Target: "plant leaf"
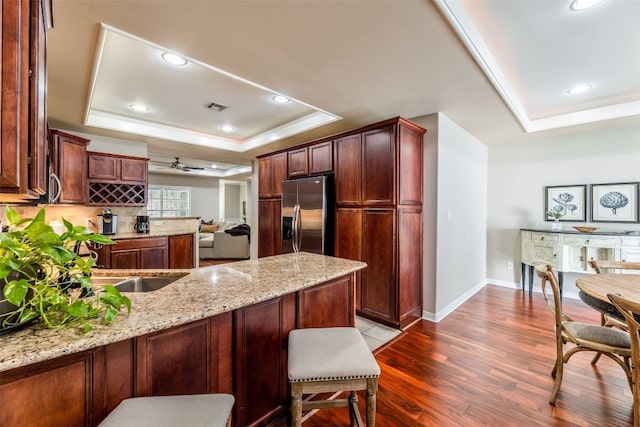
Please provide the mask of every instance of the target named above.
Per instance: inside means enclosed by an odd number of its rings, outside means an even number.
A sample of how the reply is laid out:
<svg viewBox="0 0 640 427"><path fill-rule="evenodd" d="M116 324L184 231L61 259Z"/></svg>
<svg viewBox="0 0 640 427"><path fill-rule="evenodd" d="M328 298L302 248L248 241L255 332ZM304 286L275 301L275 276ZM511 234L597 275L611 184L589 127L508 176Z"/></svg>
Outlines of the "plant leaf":
<svg viewBox="0 0 640 427"><path fill-rule="evenodd" d="M20 279L7 282L4 287L3 292L5 298L12 304L16 306L21 306L27 294L29 287L29 283L24 279Z"/></svg>

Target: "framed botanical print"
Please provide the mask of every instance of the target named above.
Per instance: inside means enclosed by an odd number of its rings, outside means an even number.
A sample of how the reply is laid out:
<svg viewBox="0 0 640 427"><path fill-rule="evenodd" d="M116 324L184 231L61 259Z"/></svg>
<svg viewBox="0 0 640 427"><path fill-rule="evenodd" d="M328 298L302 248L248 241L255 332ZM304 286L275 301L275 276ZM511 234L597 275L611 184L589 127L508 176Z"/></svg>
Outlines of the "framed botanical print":
<svg viewBox="0 0 640 427"><path fill-rule="evenodd" d="M638 195L639 183L591 184L591 221L596 222L619 222L638 223Z"/></svg>
<svg viewBox="0 0 640 427"><path fill-rule="evenodd" d="M585 222L587 218L586 211L586 185L570 185L568 186L549 186L545 187L545 221L554 221L556 218L561 221Z"/></svg>

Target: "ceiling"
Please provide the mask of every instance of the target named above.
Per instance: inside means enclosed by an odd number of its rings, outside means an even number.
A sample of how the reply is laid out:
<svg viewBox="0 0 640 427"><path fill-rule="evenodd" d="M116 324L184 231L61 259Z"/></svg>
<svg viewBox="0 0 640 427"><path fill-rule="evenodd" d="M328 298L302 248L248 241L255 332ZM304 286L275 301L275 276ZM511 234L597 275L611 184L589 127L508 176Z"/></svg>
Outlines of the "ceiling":
<svg viewBox="0 0 640 427"><path fill-rule="evenodd" d="M640 120L640 1L608 0L588 10L570 11L570 0L518 0L289 1L103 0L53 0L54 26L48 33L48 113L51 127L147 143L148 154L159 173L178 155L184 164L206 168L199 174L228 177L249 175L246 168L257 155L395 116L410 118L441 112L486 144L533 142L557 135L607 133L614 129L638 136ZM159 59L163 50L178 54L189 60L185 66L170 66ZM566 90L577 84L591 84L591 90L580 95L569 95ZM150 110L139 114L128 109L132 103L145 103ZM274 94L291 98L286 104L273 103ZM234 126L231 132L222 130L225 123Z"/></svg>

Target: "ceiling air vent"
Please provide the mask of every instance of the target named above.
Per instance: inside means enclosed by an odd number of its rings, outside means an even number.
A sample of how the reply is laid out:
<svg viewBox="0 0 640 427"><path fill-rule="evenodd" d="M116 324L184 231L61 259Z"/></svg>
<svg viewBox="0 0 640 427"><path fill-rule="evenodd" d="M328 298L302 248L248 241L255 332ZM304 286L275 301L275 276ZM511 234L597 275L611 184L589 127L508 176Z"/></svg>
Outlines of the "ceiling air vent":
<svg viewBox="0 0 640 427"><path fill-rule="evenodd" d="M206 105L206 108L213 110L218 110L216 111L221 112L227 109L228 107L222 104L220 104L215 102L211 102Z"/></svg>

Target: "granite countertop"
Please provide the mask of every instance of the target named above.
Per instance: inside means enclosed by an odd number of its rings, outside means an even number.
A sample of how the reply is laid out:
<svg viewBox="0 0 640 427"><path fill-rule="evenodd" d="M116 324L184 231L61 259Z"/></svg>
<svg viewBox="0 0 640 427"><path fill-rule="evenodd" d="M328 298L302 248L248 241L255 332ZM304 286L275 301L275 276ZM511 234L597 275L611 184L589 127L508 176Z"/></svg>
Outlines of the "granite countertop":
<svg viewBox="0 0 640 427"><path fill-rule="evenodd" d="M139 233L133 232L119 233L112 235L104 235L112 240L129 239L143 238L158 237L164 237L178 235L189 234L193 234L197 232L194 230L188 231L184 230L180 231L169 230L167 231L151 231L148 233Z"/></svg>
<svg viewBox="0 0 640 427"><path fill-rule="evenodd" d="M131 300L132 308L129 316L120 316L109 326L94 324L95 329L84 335L75 328L47 329L37 325L0 337L0 372L57 357L82 351L220 314L319 284L365 268L366 264L362 262L308 253L298 253L261 258L187 270L97 270L95 276L164 276L188 273L160 290L141 293L127 293Z"/></svg>

